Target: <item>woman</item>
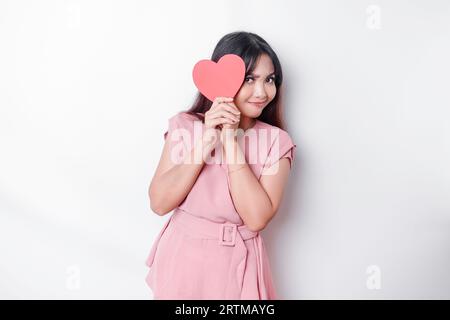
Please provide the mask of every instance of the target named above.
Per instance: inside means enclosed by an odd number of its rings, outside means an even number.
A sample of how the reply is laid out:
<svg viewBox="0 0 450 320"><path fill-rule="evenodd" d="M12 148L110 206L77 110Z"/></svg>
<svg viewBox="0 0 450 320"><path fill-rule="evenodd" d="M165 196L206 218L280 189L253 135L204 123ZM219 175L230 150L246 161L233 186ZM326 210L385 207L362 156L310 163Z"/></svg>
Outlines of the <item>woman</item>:
<svg viewBox="0 0 450 320"><path fill-rule="evenodd" d="M160 232L147 259L147 264L150 268L146 281L153 291L154 299L251 299L264 300L277 298L273 282L268 258L260 231L265 228L278 210L294 157L295 145L287 132L283 130L279 101L279 91L282 81L281 65L275 53L265 40L255 34L246 32L236 32L225 35L218 43L210 60L217 62L225 54L237 54L244 60L246 68L245 80L235 97L218 97L211 103L200 92L192 108L171 117L161 158L149 188L150 205L153 211L162 216L174 210L173 214Z"/></svg>

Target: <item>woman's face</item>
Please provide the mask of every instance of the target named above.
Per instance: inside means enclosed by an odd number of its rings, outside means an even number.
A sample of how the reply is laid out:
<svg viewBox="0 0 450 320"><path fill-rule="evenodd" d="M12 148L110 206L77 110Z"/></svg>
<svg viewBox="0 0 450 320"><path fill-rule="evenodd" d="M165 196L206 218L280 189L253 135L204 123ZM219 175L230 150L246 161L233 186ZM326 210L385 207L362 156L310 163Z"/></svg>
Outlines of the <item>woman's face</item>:
<svg viewBox="0 0 450 320"><path fill-rule="evenodd" d="M262 112L265 107L272 101L276 94L274 67L270 57L266 54L262 54L258 59L254 70L252 74L247 75L242 86L236 95L234 101L235 104L241 112L242 116L253 118L257 118Z"/></svg>

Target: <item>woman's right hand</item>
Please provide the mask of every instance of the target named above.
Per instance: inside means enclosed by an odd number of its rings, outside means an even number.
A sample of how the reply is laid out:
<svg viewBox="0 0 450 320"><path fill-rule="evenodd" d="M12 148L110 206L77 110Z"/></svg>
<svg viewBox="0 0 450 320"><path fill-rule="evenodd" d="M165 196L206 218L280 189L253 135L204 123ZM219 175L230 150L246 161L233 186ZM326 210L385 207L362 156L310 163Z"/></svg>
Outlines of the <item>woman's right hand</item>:
<svg viewBox="0 0 450 320"><path fill-rule="evenodd" d="M205 114L205 125L206 129L219 127L220 130L223 124L234 124L240 120L240 112L231 106L226 103L229 102L233 102L233 98L223 97L216 97L211 107Z"/></svg>

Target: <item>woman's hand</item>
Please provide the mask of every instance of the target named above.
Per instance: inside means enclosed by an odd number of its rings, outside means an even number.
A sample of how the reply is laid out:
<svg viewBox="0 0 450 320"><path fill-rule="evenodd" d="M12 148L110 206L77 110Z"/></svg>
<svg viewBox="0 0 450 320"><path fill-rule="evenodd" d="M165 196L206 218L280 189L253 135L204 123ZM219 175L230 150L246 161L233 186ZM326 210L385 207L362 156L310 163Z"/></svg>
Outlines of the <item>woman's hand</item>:
<svg viewBox="0 0 450 320"><path fill-rule="evenodd" d="M240 112L236 105L234 103L232 98L230 98L231 100L222 103L220 104L225 104L232 109L233 112L237 114L237 121L236 121L232 123L226 123L222 125L222 128L220 138L220 139L223 144L225 139L228 139L227 140L231 139L231 140L235 138L236 131L239 127L240 121Z"/></svg>
<svg viewBox="0 0 450 320"><path fill-rule="evenodd" d="M235 106L233 102L233 98L221 97L217 97L213 102L211 107L205 114L205 125L206 129L214 128L219 127L217 128L221 129L225 127L232 128L234 127L237 128L239 124L240 120L240 113L236 106Z"/></svg>

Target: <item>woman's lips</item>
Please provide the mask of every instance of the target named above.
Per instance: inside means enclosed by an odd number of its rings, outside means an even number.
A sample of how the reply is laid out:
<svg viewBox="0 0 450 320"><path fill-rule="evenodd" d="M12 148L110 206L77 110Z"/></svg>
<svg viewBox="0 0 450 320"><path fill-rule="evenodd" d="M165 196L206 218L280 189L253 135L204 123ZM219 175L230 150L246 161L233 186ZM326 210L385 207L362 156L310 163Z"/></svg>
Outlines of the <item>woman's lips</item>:
<svg viewBox="0 0 450 320"><path fill-rule="evenodd" d="M261 103L257 102L248 102L251 104L255 106L260 108L264 106L265 104L265 102L259 102Z"/></svg>

